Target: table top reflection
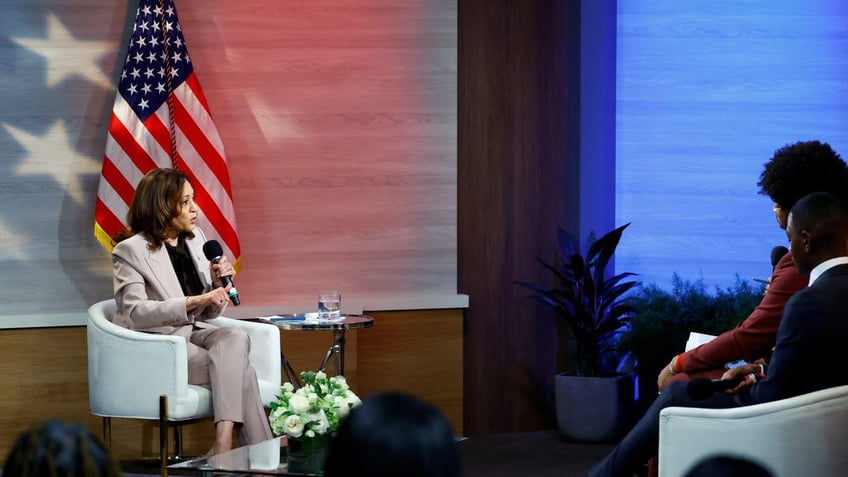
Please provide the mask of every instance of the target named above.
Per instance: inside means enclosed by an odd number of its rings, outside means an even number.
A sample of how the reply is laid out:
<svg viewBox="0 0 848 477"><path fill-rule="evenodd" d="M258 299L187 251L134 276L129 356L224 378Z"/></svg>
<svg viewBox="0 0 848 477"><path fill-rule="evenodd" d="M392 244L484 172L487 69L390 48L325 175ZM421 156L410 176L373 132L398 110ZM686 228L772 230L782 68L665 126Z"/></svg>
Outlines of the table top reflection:
<svg viewBox="0 0 848 477"><path fill-rule="evenodd" d="M313 319L313 313L301 313L299 314L283 314L259 318L260 321L268 322L275 325L284 330L342 330L368 328L373 326L373 317L367 315L357 314L344 314L339 319L333 320Z"/></svg>
<svg viewBox="0 0 848 477"><path fill-rule="evenodd" d="M197 471L202 475L213 475L213 473L230 473L276 475L310 475L312 474L288 473L286 458L287 453L286 448L287 439L283 437L277 437L254 445L240 447L227 452L211 456L193 459L168 466L168 469Z"/></svg>

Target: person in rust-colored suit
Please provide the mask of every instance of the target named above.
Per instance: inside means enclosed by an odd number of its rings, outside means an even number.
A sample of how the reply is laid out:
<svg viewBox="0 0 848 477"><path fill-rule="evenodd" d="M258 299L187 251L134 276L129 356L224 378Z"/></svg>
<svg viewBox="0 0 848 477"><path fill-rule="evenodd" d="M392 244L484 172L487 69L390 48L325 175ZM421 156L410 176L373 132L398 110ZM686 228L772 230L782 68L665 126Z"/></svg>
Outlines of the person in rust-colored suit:
<svg viewBox="0 0 848 477"><path fill-rule="evenodd" d="M751 314L736 327L721 334L711 341L674 357L658 376L658 387L661 392L671 381L687 380L695 376L719 377L726 371L725 364L735 360L753 361L762 359L767 363L773 347L785 304L797 292L807 286L807 278L800 275L792 263L791 254L787 253L777 263L766 292L760 303ZM848 196L848 166L828 144L817 141L802 141L778 149L766 164L759 180L760 193L769 197L775 203L773 208L779 228L786 230L788 212L799 199L813 192L830 192L843 197Z"/></svg>
<svg viewBox="0 0 848 477"><path fill-rule="evenodd" d="M834 353L848 340L848 321L845 316L848 305L848 201L831 193L815 192L799 200L791 210L786 229L793 261L800 273L809 276L809 286L794 295L786 304L776 338L772 358L769 364L748 363L726 371L722 378L727 381L727 389L722 393L708 380L700 382L704 387L695 386L691 388L684 382L673 382L663 391L636 424L608 455L589 470L588 475L594 477L629 477L638 472L658 446L660 412L667 407L692 407L708 409L726 409L771 402L820 390L848 384L848 367L828 366Z"/></svg>
<svg viewBox="0 0 848 477"><path fill-rule="evenodd" d="M736 327L721 334L711 341L688 351L676 355L659 373L657 383L660 393L673 381L687 381L692 378L702 376L718 380L726 370L724 365L735 360L769 362L785 305L794 294L807 286L808 278L801 275L793 264L790 253L785 253L776 264L764 297L752 313ZM773 208L779 228L786 230L789 211L798 200L812 192L830 192L842 197L848 196L848 166L828 144L817 141L802 141L779 148L765 165L759 181L760 193L769 197L774 204ZM655 458L650 461L648 476L653 477L657 475Z"/></svg>
<svg viewBox="0 0 848 477"><path fill-rule="evenodd" d="M161 168L150 171L139 181L127 218L129 229L115 236L116 245L113 251L113 278L117 312L112 321L127 328L148 332L183 336L188 341L189 383L209 387L212 391L216 440L210 452L219 453L232 449L233 430L238 430L241 445L258 443L273 437L262 404L255 372L248 358L250 343L247 335L242 329L217 327L204 321L220 316L226 308L231 284L224 286L221 277L234 275L233 267L225 256L212 265L202 252L205 236L196 226L198 209L194 201L194 191L185 174L177 170Z"/></svg>

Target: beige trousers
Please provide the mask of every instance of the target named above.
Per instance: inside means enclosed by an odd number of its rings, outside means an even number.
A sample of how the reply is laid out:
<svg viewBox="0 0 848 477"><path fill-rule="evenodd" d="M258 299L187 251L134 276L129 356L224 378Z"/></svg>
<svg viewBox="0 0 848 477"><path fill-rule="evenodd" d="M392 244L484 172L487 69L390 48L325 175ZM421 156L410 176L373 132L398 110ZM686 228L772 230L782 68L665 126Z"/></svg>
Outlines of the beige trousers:
<svg viewBox="0 0 848 477"><path fill-rule="evenodd" d="M244 330L237 328L204 328L195 330L191 333L188 354L189 368L188 373L189 383L211 388L215 423L224 420L233 421L238 432L240 445L250 445L273 438L259 392L256 373L249 361L250 340Z"/></svg>

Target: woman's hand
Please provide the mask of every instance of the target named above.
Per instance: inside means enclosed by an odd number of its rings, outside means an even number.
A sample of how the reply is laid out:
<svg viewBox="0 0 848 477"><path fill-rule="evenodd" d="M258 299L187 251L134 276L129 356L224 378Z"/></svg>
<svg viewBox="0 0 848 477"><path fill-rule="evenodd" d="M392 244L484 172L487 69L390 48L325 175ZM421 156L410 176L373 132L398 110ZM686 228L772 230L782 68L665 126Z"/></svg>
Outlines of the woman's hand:
<svg viewBox="0 0 848 477"><path fill-rule="evenodd" d="M201 295L187 297L186 306L188 311L192 311L198 308L210 306L218 308L222 308L226 305L228 298L228 291L230 286L226 287L228 288L218 287L211 291Z"/></svg>
<svg viewBox="0 0 848 477"><path fill-rule="evenodd" d="M232 265L229 261L226 256L222 256L218 262L219 263L213 263L210 270L212 282L215 287L224 287L221 277L227 276L231 277L236 273Z"/></svg>

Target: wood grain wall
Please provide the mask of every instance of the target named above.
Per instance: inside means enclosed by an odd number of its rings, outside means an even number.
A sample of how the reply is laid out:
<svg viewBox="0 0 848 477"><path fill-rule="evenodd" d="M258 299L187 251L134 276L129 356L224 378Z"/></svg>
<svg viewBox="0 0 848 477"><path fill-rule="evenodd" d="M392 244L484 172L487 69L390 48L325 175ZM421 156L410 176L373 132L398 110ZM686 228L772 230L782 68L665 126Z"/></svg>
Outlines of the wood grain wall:
<svg viewBox="0 0 848 477"><path fill-rule="evenodd" d="M347 333L345 372L352 387L362 399L379 392L392 390L409 393L433 403L447 416L457 434L463 434L462 310L432 310L423 312L374 312L375 326ZM0 436L0 466L19 433L49 417L75 422L84 422L100 436L101 420L91 415L88 403L86 332L84 327L10 329L0 333L0 346L5 356L14 356L13 364L6 358L3 369L3 384L0 388L0 426L5 430ZM158 451L158 427L147 421L116 419L112 422L113 452L120 460L156 456ZM317 369L332 339L332 332L296 332L282 331L280 344L296 371ZM186 455L198 455L206 452L215 436L211 419L186 426L184 432Z"/></svg>
<svg viewBox="0 0 848 477"><path fill-rule="evenodd" d="M432 331L415 312L418 307L432 310L457 301L457 94L457 2L453 0L320 0L247 0L239 2L176 0L190 54L227 152L243 256L242 272L236 279L244 308L313 306L318 288L339 288L348 304L378 303L367 311L403 310L403 323L392 325L394 318L380 322L369 336L382 337L373 344L358 335L355 357L378 365L362 392L397 387L421 394L441 406L462 432L461 312L451 312L447 323L425 311L422 316L435 321ZM6 432L0 442L3 450L17 432L48 415L99 424L88 414L84 327L63 327L84 324L88 305L112 295L110 257L93 238L93 208L116 83L137 3L102 0L0 0L0 272L0 353L6 378L0 397L0 420ZM316 367L327 346L311 335L283 345L304 351L297 365ZM433 378L426 370L430 357L441 367ZM118 436L138 436L133 428L117 428ZM147 427L144 443L156 438ZM427 353L415 354L419 342ZM385 361L398 363L386 371Z"/></svg>
<svg viewBox="0 0 848 477"><path fill-rule="evenodd" d="M237 278L242 302L250 306L315 303L315 293L322 288L339 288L347 301L360 302L376 297L409 296L456 296L456 0L383 0L302 2L298 0L250 0L235 2L177 0L177 8L192 60L227 152L243 256L242 271ZM26 2L0 0L0 237L0 268L17 272L0 275L0 327L82 324L89 304L112 295L110 257L93 239L93 207L116 79L123 61L122 48L138 2L49 0Z"/></svg>
<svg viewBox="0 0 848 477"><path fill-rule="evenodd" d="M572 54L578 32L573 23L580 13L574 2L503 0L462 0L459 10L459 229L459 289L470 296L470 306L466 313L465 380L465 430L469 434L548 428L555 424L549 412L556 351L556 336L551 313L521 297L525 295L512 283L516 280L548 281L535 257L553 260L556 227L577 219L569 213L569 172L569 162L576 159L574 138L568 133L579 101L568 94L578 77L578 55Z"/></svg>

